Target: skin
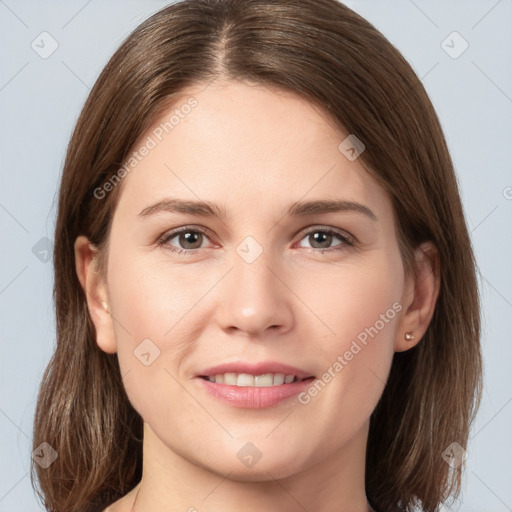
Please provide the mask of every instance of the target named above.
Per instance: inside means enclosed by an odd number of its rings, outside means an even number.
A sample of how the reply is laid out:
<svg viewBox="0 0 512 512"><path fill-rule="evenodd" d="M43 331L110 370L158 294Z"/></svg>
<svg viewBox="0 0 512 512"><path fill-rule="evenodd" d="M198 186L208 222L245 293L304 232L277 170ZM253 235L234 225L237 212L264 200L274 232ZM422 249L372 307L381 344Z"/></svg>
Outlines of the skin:
<svg viewBox="0 0 512 512"><path fill-rule="evenodd" d="M117 353L127 396L144 421L143 478L134 490L106 509L110 512L129 512L135 502L136 512L166 510L294 512L298 510L361 512L371 510L366 500L364 480L369 418L382 393L395 351L408 350L421 340L432 317L439 289L438 257L430 242L416 249L418 277L406 275L399 250L392 204L387 194L364 169L359 160L349 161L337 147L348 136L317 107L295 94L253 84L219 80L211 85L188 89L177 105L193 95L199 104L125 177L112 223L106 276L94 270L95 250L83 236L75 242L77 272L88 299L89 310L96 329L98 346L107 353ZM204 392L194 377L207 367L230 361L278 361L301 368L320 378L365 328L372 326L397 302L402 308L308 404L300 404L296 396L268 409L251 410L232 407ZM141 217L139 212L169 196L185 199L210 201L226 208L226 219L167 212ZM355 211L315 214L296 218L284 215L291 202L318 199L341 199L366 205L378 220ZM173 236L160 246L157 240L168 231L187 225L210 230L197 241L195 254L173 252L169 247L191 251L183 237ZM356 239L352 246L335 237L320 244L304 230L313 226L319 231L338 229ZM147 367L132 352L147 337L159 347L160 355ZM237 248L247 236L253 237L264 252L250 264L238 255ZM236 455L247 442L253 443L263 455L255 465L247 468ZM415 335L413 342L403 339L408 330Z"/></svg>

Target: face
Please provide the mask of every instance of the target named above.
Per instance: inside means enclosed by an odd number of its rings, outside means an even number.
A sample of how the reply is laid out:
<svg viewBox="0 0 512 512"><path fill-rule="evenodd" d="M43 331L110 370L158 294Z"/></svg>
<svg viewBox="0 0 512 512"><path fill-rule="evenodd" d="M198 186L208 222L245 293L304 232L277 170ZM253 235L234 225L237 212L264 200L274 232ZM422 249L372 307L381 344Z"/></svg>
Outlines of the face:
<svg viewBox="0 0 512 512"><path fill-rule="evenodd" d="M187 90L136 144L137 160L125 175L112 223L104 295L110 311L111 331L97 324L98 345L107 352L117 352L127 394L162 452L174 453L208 470L243 480L290 476L331 457L367 428L369 417L381 396L410 300L410 289L399 250L391 201L384 191L342 143L349 134L334 125L319 108L292 93L239 82L220 82ZM179 201L206 202L213 214L205 207L186 208Z"/></svg>

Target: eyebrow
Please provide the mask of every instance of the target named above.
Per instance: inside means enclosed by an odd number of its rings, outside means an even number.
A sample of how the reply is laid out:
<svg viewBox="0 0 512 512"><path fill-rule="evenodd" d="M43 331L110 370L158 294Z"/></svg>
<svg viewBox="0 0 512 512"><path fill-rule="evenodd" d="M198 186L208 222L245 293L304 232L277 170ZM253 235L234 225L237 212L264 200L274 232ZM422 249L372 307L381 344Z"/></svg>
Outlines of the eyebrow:
<svg viewBox="0 0 512 512"><path fill-rule="evenodd" d="M138 216L145 217L163 212L188 214L196 216L211 217L216 216L225 219L227 216L225 208L214 203L207 201L186 200L174 198L166 198L142 210ZM287 212L288 216L303 216L326 213L347 212L361 213L369 218L373 221L378 221L377 217L370 208L357 202L344 200L313 200L315 201L297 202L292 203Z"/></svg>

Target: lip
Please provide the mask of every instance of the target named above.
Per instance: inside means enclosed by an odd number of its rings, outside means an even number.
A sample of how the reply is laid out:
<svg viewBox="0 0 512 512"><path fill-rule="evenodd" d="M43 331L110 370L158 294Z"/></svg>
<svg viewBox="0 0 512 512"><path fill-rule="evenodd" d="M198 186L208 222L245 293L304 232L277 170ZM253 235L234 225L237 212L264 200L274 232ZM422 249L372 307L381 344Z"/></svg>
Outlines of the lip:
<svg viewBox="0 0 512 512"><path fill-rule="evenodd" d="M286 375L295 375L302 380L313 376L312 374L304 370L288 365L277 362L270 361L268 362L252 363L240 362L226 363L208 368L197 374L197 377L204 377L213 376L217 374L232 373L244 373L256 376L257 375L263 375L269 373L282 373Z"/></svg>
<svg viewBox="0 0 512 512"><path fill-rule="evenodd" d="M218 399L235 407L250 409L263 409L275 406L281 402L306 390L311 384L314 378L312 377L302 381L267 387L243 387L231 385L213 383L199 377L195 379L209 394Z"/></svg>
<svg viewBox="0 0 512 512"><path fill-rule="evenodd" d="M226 363L205 369L196 376L197 383L208 393L215 398L234 407L250 409L261 409L276 406L281 402L298 394L308 388L314 379L312 374L298 368L276 362L265 362L254 364L242 362ZM303 380L286 384L266 387L246 386L248 387L214 383L202 378L225 373L246 373L252 375L262 375L268 373L282 373L286 375L294 375Z"/></svg>

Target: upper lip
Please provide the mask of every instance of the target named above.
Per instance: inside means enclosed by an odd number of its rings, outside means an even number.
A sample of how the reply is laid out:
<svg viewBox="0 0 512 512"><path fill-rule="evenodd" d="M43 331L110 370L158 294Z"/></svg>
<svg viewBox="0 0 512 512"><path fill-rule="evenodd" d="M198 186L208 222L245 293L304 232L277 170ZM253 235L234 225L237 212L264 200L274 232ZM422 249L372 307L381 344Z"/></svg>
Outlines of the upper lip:
<svg viewBox="0 0 512 512"><path fill-rule="evenodd" d="M228 373L249 374L254 376L272 373L281 373L285 375L294 375L300 379L305 379L313 376L312 374L304 370L285 364L272 361L255 363L239 362L225 363L210 367L198 373L198 377L205 377Z"/></svg>

